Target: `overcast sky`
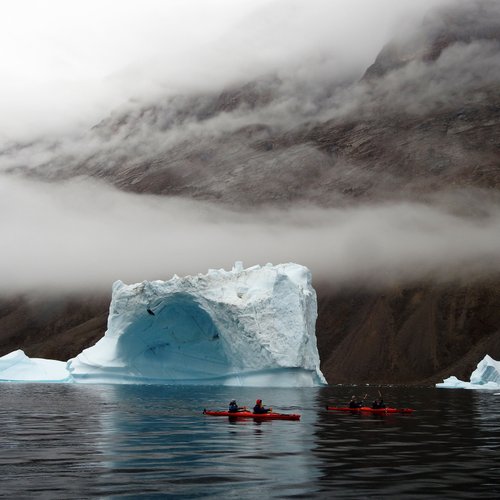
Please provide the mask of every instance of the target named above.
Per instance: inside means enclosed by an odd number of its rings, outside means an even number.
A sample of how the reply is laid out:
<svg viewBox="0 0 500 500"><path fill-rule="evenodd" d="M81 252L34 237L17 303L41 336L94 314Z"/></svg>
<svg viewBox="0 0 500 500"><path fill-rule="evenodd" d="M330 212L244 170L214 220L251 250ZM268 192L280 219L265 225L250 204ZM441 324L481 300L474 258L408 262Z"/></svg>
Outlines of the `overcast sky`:
<svg viewBox="0 0 500 500"><path fill-rule="evenodd" d="M0 65L0 139L28 141L45 136L58 140L70 131L89 127L129 100L152 101L160 95L222 88L226 84L273 72L292 75L304 79L358 79L392 35L418 26L428 8L445 0L380 0L72 0L13 0L0 3L0 42L4 48ZM476 199L485 217L480 221L457 217L443 208L406 203L362 206L346 210L322 210L312 207L243 215L199 203L125 193L84 180L52 185L5 176L0 163L0 294L26 291L110 289L113 280L169 279L172 275L203 272L212 267L230 269L236 259L247 265L295 261L311 267L316 279L326 277L333 283L361 282L386 285L398 280L462 278L500 270L500 212L498 202ZM28 157L38 151L35 147L23 150Z"/></svg>
<svg viewBox="0 0 500 500"><path fill-rule="evenodd" d="M218 88L233 81L269 72L292 71L309 74L312 70L339 77L360 75L373 60L383 44L397 32L419 24L429 7L446 2L440 0L261 0L4 0L0 6L0 43L3 48L0 71L0 140L28 140L51 132L62 133L79 126L87 127L103 118L112 110L131 99L153 99L158 93L186 91L202 88Z"/></svg>

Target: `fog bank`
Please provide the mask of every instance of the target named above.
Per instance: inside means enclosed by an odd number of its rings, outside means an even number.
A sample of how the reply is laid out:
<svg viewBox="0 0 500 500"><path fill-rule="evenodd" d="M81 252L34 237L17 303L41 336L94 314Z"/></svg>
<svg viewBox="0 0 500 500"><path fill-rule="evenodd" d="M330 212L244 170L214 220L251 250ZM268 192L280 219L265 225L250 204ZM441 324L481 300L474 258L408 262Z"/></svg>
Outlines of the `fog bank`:
<svg viewBox="0 0 500 500"><path fill-rule="evenodd" d="M2 176L0 180L0 231L2 240L0 293L7 295L24 292L35 293L108 290L117 278L127 282L169 278L175 273L179 275L205 273L209 267L230 269L235 260L242 260L245 266L293 261L308 266L316 278L338 285L360 281L365 285L382 286L422 279L440 281L459 278L481 277L500 270L500 207L483 201L481 215L477 217L462 217L440 208L412 203L383 204L345 209L296 208L289 210L268 209L245 214L222 209L208 204L171 198L127 194L93 182L80 180L61 184L46 184Z"/></svg>

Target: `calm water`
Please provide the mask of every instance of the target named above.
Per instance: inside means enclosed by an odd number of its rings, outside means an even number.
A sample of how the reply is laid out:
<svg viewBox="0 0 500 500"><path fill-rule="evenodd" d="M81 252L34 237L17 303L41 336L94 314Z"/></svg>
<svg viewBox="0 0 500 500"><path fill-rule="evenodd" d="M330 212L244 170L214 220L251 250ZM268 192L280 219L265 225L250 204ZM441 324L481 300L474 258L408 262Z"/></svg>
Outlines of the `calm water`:
<svg viewBox="0 0 500 500"><path fill-rule="evenodd" d="M273 389L187 388L156 386L108 386L1 384L0 389L0 495L4 498L165 498L235 497L242 498L389 498L500 498L500 396L484 391L383 388L385 400L397 406L409 406L417 410L414 414L387 416L334 413L324 410L325 404L343 402L353 394L376 393L376 389L339 386L317 389ZM258 397L276 410L302 413L301 422L273 421L260 423L251 421L230 422L225 418L202 416L202 408L220 408L234 396L240 404L251 404Z"/></svg>

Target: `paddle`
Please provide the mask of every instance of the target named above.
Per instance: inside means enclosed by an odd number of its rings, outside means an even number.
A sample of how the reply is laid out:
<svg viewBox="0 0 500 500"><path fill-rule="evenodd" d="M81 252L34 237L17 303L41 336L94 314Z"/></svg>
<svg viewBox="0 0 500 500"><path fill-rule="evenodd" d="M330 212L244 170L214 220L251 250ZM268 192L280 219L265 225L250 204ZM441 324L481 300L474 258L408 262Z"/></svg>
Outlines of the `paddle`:
<svg viewBox="0 0 500 500"><path fill-rule="evenodd" d="M380 407L381 409L385 409L386 405L385 406L384 400L382 394L380 390L378 390L378 392L380 399Z"/></svg>

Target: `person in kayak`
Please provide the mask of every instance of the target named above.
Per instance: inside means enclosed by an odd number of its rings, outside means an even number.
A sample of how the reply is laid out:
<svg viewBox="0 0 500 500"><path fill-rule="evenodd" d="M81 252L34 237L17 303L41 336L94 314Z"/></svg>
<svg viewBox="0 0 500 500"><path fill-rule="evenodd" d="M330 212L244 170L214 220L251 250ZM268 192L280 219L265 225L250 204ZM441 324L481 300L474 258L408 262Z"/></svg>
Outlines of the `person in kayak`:
<svg viewBox="0 0 500 500"><path fill-rule="evenodd" d="M382 398L378 398L374 400L372 404L372 409L382 409L386 408L386 406Z"/></svg>
<svg viewBox="0 0 500 500"><path fill-rule="evenodd" d="M253 409L253 413L258 414L268 413L271 412L271 409L268 409L263 406L262 401L263 400L258 399Z"/></svg>
<svg viewBox="0 0 500 500"><path fill-rule="evenodd" d="M359 408L362 406L360 402L358 402L357 397L354 395L353 395L349 403L349 408Z"/></svg>
<svg viewBox="0 0 500 500"><path fill-rule="evenodd" d="M349 408L360 408L364 406L364 399L366 399L366 394L365 397L364 396L363 400L359 401L355 395L353 395L349 403Z"/></svg>
<svg viewBox="0 0 500 500"><path fill-rule="evenodd" d="M381 393L379 390L379 398L377 398L373 401L372 405L372 409L381 409L386 408L386 406L383 400L383 398Z"/></svg>
<svg viewBox="0 0 500 500"><path fill-rule="evenodd" d="M228 412L233 413L240 412L238 411L243 411L244 409L239 407L237 404L236 400L231 400L229 404Z"/></svg>

